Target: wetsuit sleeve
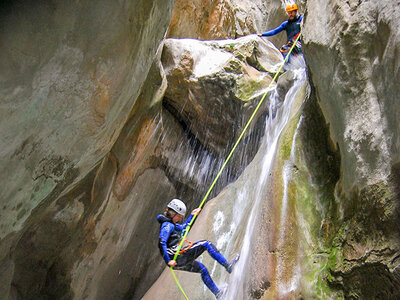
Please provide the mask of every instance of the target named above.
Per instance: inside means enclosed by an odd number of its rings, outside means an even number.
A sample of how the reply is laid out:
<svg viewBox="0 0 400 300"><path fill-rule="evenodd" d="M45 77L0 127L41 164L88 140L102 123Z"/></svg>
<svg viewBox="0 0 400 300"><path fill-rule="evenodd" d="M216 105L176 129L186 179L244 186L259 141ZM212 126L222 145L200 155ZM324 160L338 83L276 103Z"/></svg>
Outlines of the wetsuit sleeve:
<svg viewBox="0 0 400 300"><path fill-rule="evenodd" d="M162 225L159 236L159 243L162 250L162 254L163 258L167 264L170 260L170 258L167 251L167 242L169 237L174 230L174 226L172 223L166 222Z"/></svg>
<svg viewBox="0 0 400 300"><path fill-rule="evenodd" d="M193 215L190 215L184 223L180 224L175 224L175 225L179 231L183 231L186 228L193 218Z"/></svg>
<svg viewBox="0 0 400 300"><path fill-rule="evenodd" d="M280 26L276 28L266 32L261 35L264 36L272 36L277 34L283 31L283 29L284 31L288 22L286 21L284 21Z"/></svg>

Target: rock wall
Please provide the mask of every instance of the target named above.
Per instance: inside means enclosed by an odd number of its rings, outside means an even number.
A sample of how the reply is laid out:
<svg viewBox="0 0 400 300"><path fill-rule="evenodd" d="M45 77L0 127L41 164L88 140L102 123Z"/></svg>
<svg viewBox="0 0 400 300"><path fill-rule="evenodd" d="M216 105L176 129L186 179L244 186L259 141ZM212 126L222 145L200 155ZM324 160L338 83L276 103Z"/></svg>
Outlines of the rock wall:
<svg viewBox="0 0 400 300"><path fill-rule="evenodd" d="M261 217L264 222L259 224L254 242L254 252L247 268L242 271L242 277L253 277L245 282L246 298L253 299L350 298L398 299L400 287L398 268L399 246L399 207L398 142L399 126L394 120L398 119L399 113L396 100L399 86L399 6L393 1L359 1L337 2L307 1L303 33L304 50L312 91L306 100L298 117L298 124L293 120L282 135L273 173L273 178ZM205 210L206 218L217 220L216 206L225 211L218 203L239 197L238 186L232 185L209 203ZM167 271L162 275L146 296L164 295L163 288L168 287L165 292L179 297L179 291L171 287L172 281ZM181 283L197 298L212 297L196 285L201 283L196 275L182 274ZM193 238L207 238L217 241L221 236L217 235L204 219L200 218L202 229L194 228ZM205 255L204 261L209 263L219 284L229 281ZM226 255L232 254L237 241L232 238L232 244L223 246ZM283 210L283 196L286 192L288 196L287 208ZM243 174L251 171L247 168Z"/></svg>
<svg viewBox="0 0 400 300"><path fill-rule="evenodd" d="M234 38L250 34L260 33L272 28L279 26L282 21L285 17L285 12L281 9L284 5L283 1L271 0L244 1L230 0L220 0L216 1L204 0L197 0L189 2L181 0L177 0L168 32L168 37L173 38L191 38L203 40ZM276 37L271 40L282 44L286 37Z"/></svg>
<svg viewBox="0 0 400 300"><path fill-rule="evenodd" d="M123 295L131 293L130 288L138 279L129 275L120 281L115 277L106 284L100 280L103 275L96 271L99 262L103 263L103 270L111 267L107 257L114 261L119 258L114 248L103 247L97 261L93 257L102 235L123 252L133 238L126 229L135 230L132 219L127 218L135 208L134 202L118 202L127 198L126 187L119 171L123 160L117 150L112 150L125 125L137 116L137 120L144 121L134 110L139 107L146 111L147 123L136 124L138 129L130 140L138 142L135 159L140 162L146 154L144 150L148 133L154 131L153 114L148 115L153 102L141 103L145 92L139 97L159 45L165 34L175 1L82 1L71 3L56 1L5 1L0 8L0 38L2 49L0 56L0 99L1 181L3 188L0 193L0 242L1 256L0 294L2 299L73 298L82 299L84 294L96 299L98 288L105 295L116 290ZM157 179L143 168L135 168L134 181L141 175ZM115 180L117 185L117 196L111 199L109 194ZM160 179L161 189L166 179L164 175ZM97 224L100 216L104 216L103 223ZM123 208L125 216L117 214ZM121 282L119 286L111 286L117 281ZM159 74L156 83L162 83ZM79 281L86 276L87 282ZM138 193L142 200L145 195Z"/></svg>
<svg viewBox="0 0 400 300"><path fill-rule="evenodd" d="M217 42L169 39L161 47L175 1L83 1L65 4L54 1L20 1L5 1L0 8L0 141L0 181L4 187L0 193L0 294L5 299L61 298L66 299L140 299L165 268L157 248L158 225L153 220L170 198L178 196L187 202L189 211L197 205L259 98L281 59L278 51L267 42L254 36ZM263 200L253 241L254 251L243 272L243 297L256 299L295 298L399 298L399 211L399 107L396 100L399 93L400 6L394 1L329 1L310 0L300 5L305 12L303 40L311 92L302 92L291 120L282 134L270 176L272 180L260 193ZM278 26L285 17L282 1L177 1L168 33L169 37L205 39L234 38ZM230 228L214 229L213 224L244 218L243 211L236 209L255 192L249 184L248 190L241 188L247 179L259 179L255 172L261 159L266 115L276 115L266 105L227 168L192 233L191 239L206 238L217 241L228 257L241 249L240 238L244 233L239 229L233 243L229 243ZM146 297L180 296L168 273L164 273ZM211 295L199 288L200 280L196 274L185 275L182 283L195 291L199 298ZM287 72L279 78L280 102L293 83L292 73ZM271 39L278 47L286 37L282 34ZM228 276L214 270L221 283L228 281ZM285 192L289 196L285 211L282 198ZM227 212L223 222L219 210ZM232 199L239 201L231 208Z"/></svg>
<svg viewBox="0 0 400 300"><path fill-rule="evenodd" d="M315 88L317 100L329 125L332 139L340 151L340 178L335 190L335 201L338 208L330 210L331 218L339 222L334 235L335 239L332 245L330 273L329 281L331 286L343 291L345 297L364 298L368 297L394 299L399 297L400 277L397 267L400 247L399 238L400 229L399 224L399 123L399 108L396 104L400 87L399 54L400 37L399 28L400 7L396 1L349 1L345 3L334 1L327 3L319 1L308 1L304 33L305 54L310 73L310 77Z"/></svg>

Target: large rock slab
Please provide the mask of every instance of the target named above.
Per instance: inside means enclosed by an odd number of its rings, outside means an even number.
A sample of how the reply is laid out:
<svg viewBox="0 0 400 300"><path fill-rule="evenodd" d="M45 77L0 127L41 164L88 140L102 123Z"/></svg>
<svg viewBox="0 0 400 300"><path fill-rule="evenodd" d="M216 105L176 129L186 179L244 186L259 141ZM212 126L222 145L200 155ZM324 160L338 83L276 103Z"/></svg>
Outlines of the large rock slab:
<svg viewBox="0 0 400 300"><path fill-rule="evenodd" d="M162 62L167 78L168 84L163 105L169 107L171 111L180 116L181 120L202 143L211 150L221 154L238 133L237 127L242 125L254 108L252 104L264 94L271 80L271 74L276 72L282 60L282 56L272 44L254 35L232 40L202 42L189 39L167 39L163 51Z"/></svg>

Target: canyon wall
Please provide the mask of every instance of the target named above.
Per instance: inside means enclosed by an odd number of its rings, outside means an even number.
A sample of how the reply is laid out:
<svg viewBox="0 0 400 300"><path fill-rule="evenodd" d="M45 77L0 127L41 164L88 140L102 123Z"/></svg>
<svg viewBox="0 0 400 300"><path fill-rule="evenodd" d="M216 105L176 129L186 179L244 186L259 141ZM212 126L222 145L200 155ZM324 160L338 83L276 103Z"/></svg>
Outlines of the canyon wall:
<svg viewBox="0 0 400 300"><path fill-rule="evenodd" d="M397 268L400 247L399 204L399 113L398 99L400 74L400 40L399 25L400 7L396 1L349 1L345 3L338 1L323 3L319 1L308 1L306 20L304 24L304 50L316 99L329 126L330 135L340 154L340 177L335 189L335 201L330 204L329 215L330 223L337 229L331 232L333 239L331 253L332 265L329 280L331 286L343 290L346 297L395 299L399 297L400 275Z"/></svg>
<svg viewBox="0 0 400 300"><path fill-rule="evenodd" d="M182 297L163 261L157 247L159 226L154 219L172 197L185 199L189 211L197 206L283 59L277 49L285 40L285 34L262 39L253 35L277 26L285 19L284 1L157 1L82 1L67 4L52 0L38 1L4 1L0 9L0 142L0 179L3 187L0 193L0 295L5 299L138 299L144 297ZM245 253L236 272L229 276L206 255L203 259L219 285L228 287L227 299L235 299L235 293L245 299L374 298L395 299L400 297L400 275L398 269L400 253L399 191L400 181L399 85L400 79L400 8L396 1L333 1L309 0L298 3L304 15L302 44L307 68L307 80L296 85L299 75L289 68L279 76L276 92L270 91L265 102L217 185L191 233L190 240L211 239L228 258L237 252ZM186 290L199 299L214 298L204 287L199 275L177 272ZM268 130L283 116L289 98L292 103L273 155L267 159Z"/></svg>
<svg viewBox="0 0 400 300"><path fill-rule="evenodd" d="M2 50L0 54L0 107L1 172L0 179L2 183L0 220L1 256L0 294L2 299L72 298L81 299L86 295L98 299L97 292L101 288L104 299L112 289L123 295L128 294L140 275L125 276L122 281L113 275L110 280L102 279L122 253L105 246L97 261L92 256L104 236L116 247L125 250L132 233L132 210L140 212L131 201L119 202L127 197L120 188L116 197L110 200L110 190L116 180L118 187L124 184L120 173L121 163L132 150L128 142L123 145L128 151L122 159L114 148L117 141L122 139L127 125L138 107L143 107L141 114L147 116L150 125L140 124L135 136L129 136L128 140L133 143L139 140L144 143L135 147L137 161L147 153L142 151L146 141L146 134L152 130L151 124L155 116L151 113L152 99L157 97L149 94L153 91L165 88L155 66L150 70L158 48L165 34L175 1L82 1L71 3L48 1L5 1L0 8L0 40ZM142 90L148 74L153 74L151 86L157 85L147 94ZM136 168L137 174L130 174L131 181L143 173L154 180L153 171ZM152 198L159 197L156 187L154 196L137 195L150 203ZM102 228L96 227L99 217L104 216ZM161 176L158 187L162 188L165 177ZM121 286L112 286L118 281ZM83 284L82 276L88 280Z"/></svg>

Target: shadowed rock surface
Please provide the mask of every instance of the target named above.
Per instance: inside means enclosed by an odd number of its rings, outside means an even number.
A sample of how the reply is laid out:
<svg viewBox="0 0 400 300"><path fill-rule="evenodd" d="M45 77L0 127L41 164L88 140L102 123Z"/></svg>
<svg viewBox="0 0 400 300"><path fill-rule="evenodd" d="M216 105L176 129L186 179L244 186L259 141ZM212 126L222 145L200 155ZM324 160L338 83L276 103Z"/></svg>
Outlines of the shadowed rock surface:
<svg viewBox="0 0 400 300"><path fill-rule="evenodd" d="M122 1L116 2L87 0L71 3L17 0L4 2L0 9L0 183L0 296L5 299L139 299L147 292L147 299L181 297L159 253L157 245L159 226L154 218L174 196L185 200L190 210L197 206L267 85L281 58L268 40L280 46L286 34L266 39L251 35L240 39L216 41L164 39L169 24L168 36L203 39L233 38L274 28L286 18L281 1L175 1ZM400 230L399 223L400 186L399 89L400 9L397 1L329 1L310 0L300 5L305 14L302 43L306 61L308 80L292 90L298 75L293 69L279 76L275 106L269 109L270 99L265 103L223 174L191 233L190 240L207 238L215 242L227 257L250 247L252 252L238 266L238 272L229 276L206 255L202 257L220 286L229 283L230 298L257 299L348 299L396 299L400 297ZM293 99L288 120L280 134L275 153L267 170L264 164L269 120L282 118L281 110L289 98ZM184 287L195 299L213 299L196 274L177 272ZM257 213L250 215L256 202ZM250 226L252 218L257 226Z"/></svg>
<svg viewBox="0 0 400 300"><path fill-rule="evenodd" d="M228 145L237 139L235 132L239 133L254 109L253 103L263 95L272 79L270 75L277 71L277 67L282 60L281 55L272 44L253 35L235 40L229 40L210 42L204 42L188 39L167 39L163 48L162 62L167 78L168 84L163 104L173 112L180 113L182 120L194 135L199 139L201 143L208 146L215 153L226 153ZM264 107L268 107L267 101Z"/></svg>
<svg viewBox="0 0 400 300"><path fill-rule="evenodd" d="M122 230L130 221L121 215L113 220L111 215L124 205L109 197L114 180L119 181L118 171L121 167L118 155L110 152L140 101L139 95L157 51L167 28L174 1L82 1L71 3L50 1L5 1L0 7L0 42L2 50L0 54L0 138L1 142L0 163L2 189L0 193L0 242L1 256L0 294L3 299L73 298L82 299L85 293L98 300L97 288L101 286L104 297L112 290L124 295L140 276L127 276L123 286L113 286L119 279L114 277L104 285L99 278L96 260L88 258L90 267L82 268L78 260L90 256L100 243L99 239L107 230L117 247L118 236L112 224ZM108 202L116 204L103 230L95 229L100 215L106 215ZM79 281L73 268L79 270L79 278L86 276L87 282ZM107 253L115 260L119 253ZM111 263L103 259L103 266ZM130 241L128 232L124 240ZM142 104L147 109L152 104ZM145 126L141 125L143 135Z"/></svg>
<svg viewBox="0 0 400 300"><path fill-rule="evenodd" d="M399 29L400 6L394 1L350 1L346 3L335 1L328 3L317 1L308 1L307 19L304 28L304 37L306 58L316 92L317 100L330 127L332 139L340 151L341 163L341 176L335 191L339 209L329 210L331 223L338 222L332 246L331 259L331 276L329 280L331 286L344 291L344 296L352 298L371 298L394 299L400 296L400 274L398 270L398 257L400 253L399 201L400 197L398 189L399 139L400 128L397 121L400 115L398 102L400 75L400 34Z"/></svg>

